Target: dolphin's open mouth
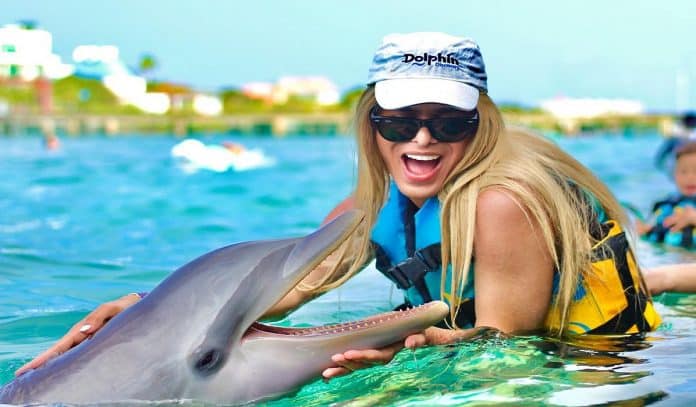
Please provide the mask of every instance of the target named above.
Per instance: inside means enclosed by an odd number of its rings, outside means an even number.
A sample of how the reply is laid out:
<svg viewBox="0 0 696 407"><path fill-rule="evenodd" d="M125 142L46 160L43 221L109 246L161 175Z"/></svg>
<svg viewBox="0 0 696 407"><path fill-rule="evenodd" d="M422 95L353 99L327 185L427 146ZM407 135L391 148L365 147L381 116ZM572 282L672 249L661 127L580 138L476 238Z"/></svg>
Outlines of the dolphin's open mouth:
<svg viewBox="0 0 696 407"><path fill-rule="evenodd" d="M273 337L286 336L303 337L337 335L359 332L387 324L399 324L404 321L408 321L412 323L426 319L431 320L436 317L433 315L438 315L440 320L446 313L448 308L445 303L438 301L434 301L426 304L404 310L386 312L374 315L364 319L336 324L308 327L297 328L276 326L263 323L257 321L251 325L244 335L243 340L257 339L264 337Z"/></svg>

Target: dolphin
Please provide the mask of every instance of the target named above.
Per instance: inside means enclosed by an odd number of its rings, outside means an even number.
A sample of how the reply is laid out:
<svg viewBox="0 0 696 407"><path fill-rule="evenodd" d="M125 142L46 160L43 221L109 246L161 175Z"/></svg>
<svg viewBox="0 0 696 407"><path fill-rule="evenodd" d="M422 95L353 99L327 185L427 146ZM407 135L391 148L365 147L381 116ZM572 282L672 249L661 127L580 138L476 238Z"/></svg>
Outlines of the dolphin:
<svg viewBox="0 0 696 407"><path fill-rule="evenodd" d="M141 300L115 317L91 338L45 364L16 378L0 389L0 402L8 404L51 403L82 404L185 400L230 404L251 402L281 396L319 377L321 370L331 366L331 355L350 349L364 349L385 346L438 322L449 312L446 303L434 302L406 311L385 313L355 322L311 328L286 328L259 323L258 319L354 232L364 216L360 211L350 211L303 238L241 242L209 252L174 271Z"/></svg>

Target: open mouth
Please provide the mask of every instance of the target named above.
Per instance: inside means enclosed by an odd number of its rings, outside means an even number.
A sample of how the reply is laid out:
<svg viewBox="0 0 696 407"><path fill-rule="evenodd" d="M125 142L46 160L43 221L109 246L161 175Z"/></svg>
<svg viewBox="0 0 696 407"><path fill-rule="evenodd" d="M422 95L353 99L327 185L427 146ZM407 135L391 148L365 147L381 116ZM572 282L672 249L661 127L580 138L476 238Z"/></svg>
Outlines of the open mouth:
<svg viewBox="0 0 696 407"><path fill-rule="evenodd" d="M441 162L441 156L434 154L403 154L401 157L402 162L407 176L415 180L426 180L432 177L437 171Z"/></svg>
<svg viewBox="0 0 696 407"><path fill-rule="evenodd" d="M443 301L434 301L427 304L401 311L393 311L382 313L358 320L349 322L319 326L297 328L276 326L258 322L264 312L260 311L254 318L256 322L251 322L242 335L242 341L249 341L259 339L270 339L317 338L333 340L353 339L372 346L387 345L439 322L449 313L449 306ZM335 219L314 234L304 238L293 250L304 263L294 272L286 278L284 290L278 291L276 296L267 291L265 301L269 307L276 303L282 298L319 264L325 262L322 267L340 267L345 261L352 261L349 247L344 244L363 219L365 213L353 211L352 216L345 214ZM320 243L327 240L330 243Z"/></svg>
<svg viewBox="0 0 696 407"><path fill-rule="evenodd" d="M400 325L406 322L416 325L422 325L426 321L432 321L436 322L443 318L448 311L448 306L440 301L434 301L426 304L404 310L381 313L367 318L343 323L310 327L297 328L268 325L257 321L250 326L243 336L243 340L257 339L264 337L308 337L351 334L352 333L360 333L375 328L382 328L391 325Z"/></svg>

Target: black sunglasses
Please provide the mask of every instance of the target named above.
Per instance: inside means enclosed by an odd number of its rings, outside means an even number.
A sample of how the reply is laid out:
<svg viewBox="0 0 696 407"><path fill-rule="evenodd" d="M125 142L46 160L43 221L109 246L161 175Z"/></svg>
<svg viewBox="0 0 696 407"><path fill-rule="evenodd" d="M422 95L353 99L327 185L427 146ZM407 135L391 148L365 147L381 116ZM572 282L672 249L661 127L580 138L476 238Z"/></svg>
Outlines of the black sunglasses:
<svg viewBox="0 0 696 407"><path fill-rule="evenodd" d="M402 117L384 116L377 114L377 105L370 110L370 119L373 125L384 139L393 142L406 142L412 140L422 127L426 127L433 138L441 142L458 142L474 136L478 130L479 120L478 110L474 110L473 115L454 117L446 117L427 119L421 119Z"/></svg>

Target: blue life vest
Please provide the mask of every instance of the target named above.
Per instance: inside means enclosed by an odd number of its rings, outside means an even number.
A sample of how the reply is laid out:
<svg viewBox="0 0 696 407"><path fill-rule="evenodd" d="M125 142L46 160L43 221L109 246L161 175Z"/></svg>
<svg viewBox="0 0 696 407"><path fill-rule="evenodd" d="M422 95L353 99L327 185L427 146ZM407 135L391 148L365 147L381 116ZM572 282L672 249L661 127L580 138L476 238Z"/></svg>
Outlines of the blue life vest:
<svg viewBox="0 0 696 407"><path fill-rule="evenodd" d="M440 243L441 239L440 218L440 203L436 196L429 199L418 209L408 198L401 194L393 180L390 185L388 199L378 215L377 221L372 230L371 240L376 253L376 268L395 283L404 293L407 304L418 305L437 299L449 302L450 298L441 298L440 288L442 276ZM470 271L461 303L457 323L461 327L472 326L475 319L472 300L465 307L463 303L473 298L473 272ZM446 293L450 292L451 266L447 268Z"/></svg>
<svg viewBox="0 0 696 407"><path fill-rule="evenodd" d="M696 207L696 196L686 196L677 194L655 203L653 207L654 226L643 236L648 240L657 243L663 243L675 246L680 246L689 249L694 248L694 226L690 225L679 231L673 232L663 225L663 220L676 212L688 207Z"/></svg>

